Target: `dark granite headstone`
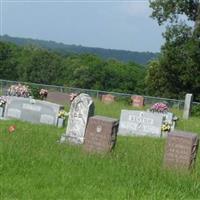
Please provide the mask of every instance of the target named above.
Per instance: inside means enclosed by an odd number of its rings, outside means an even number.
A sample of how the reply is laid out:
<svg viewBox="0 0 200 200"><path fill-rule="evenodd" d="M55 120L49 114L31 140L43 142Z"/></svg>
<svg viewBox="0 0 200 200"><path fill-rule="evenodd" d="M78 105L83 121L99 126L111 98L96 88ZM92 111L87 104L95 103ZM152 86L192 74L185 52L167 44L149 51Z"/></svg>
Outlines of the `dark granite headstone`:
<svg viewBox="0 0 200 200"><path fill-rule="evenodd" d="M7 99L4 116L6 118L13 118L22 120L34 123L40 123L53 125L57 125L58 116L59 110L64 108L57 104L52 103L45 101L38 100L27 98L10 96Z"/></svg>
<svg viewBox="0 0 200 200"><path fill-rule="evenodd" d="M84 147L85 151L92 152L107 152L114 148L116 141L117 137L117 133L118 129L119 121L116 119L100 116L93 116L95 117L90 117L86 131L85 138Z"/></svg>
<svg viewBox="0 0 200 200"><path fill-rule="evenodd" d="M180 131L175 131L168 134L165 148L164 165L165 167L170 168L174 168L181 169L179 168L187 169L191 168L194 164L196 157L199 142L199 138L196 134Z"/></svg>

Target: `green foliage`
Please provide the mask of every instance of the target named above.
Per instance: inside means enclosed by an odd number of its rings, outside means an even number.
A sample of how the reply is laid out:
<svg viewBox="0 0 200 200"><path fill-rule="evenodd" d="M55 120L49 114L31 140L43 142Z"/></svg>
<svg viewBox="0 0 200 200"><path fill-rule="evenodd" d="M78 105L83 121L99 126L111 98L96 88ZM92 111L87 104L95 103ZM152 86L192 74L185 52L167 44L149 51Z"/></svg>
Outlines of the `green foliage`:
<svg viewBox="0 0 200 200"><path fill-rule="evenodd" d="M200 105L194 105L192 108L192 116L199 117L200 117Z"/></svg>
<svg viewBox="0 0 200 200"><path fill-rule="evenodd" d="M105 61L94 55L88 54L76 55L72 55L65 57L56 53L30 46L24 48L1 42L0 45L0 51L2 51L2 65L0 65L1 79L16 79L14 80L45 84L52 84L69 86L74 87L91 89L112 91L136 93L142 93L144 89L143 85L144 81L145 68L134 63L123 63L116 60L109 60ZM36 89L34 89L34 96L37 95ZM10 68L10 62L15 69ZM11 72L8 74L8 70Z"/></svg>
<svg viewBox="0 0 200 200"><path fill-rule="evenodd" d="M106 49L100 48L85 47L80 45L67 45L62 43L58 43L51 41L47 41L30 39L11 37L7 35L3 35L5 36L0 36L0 40L2 41L11 42L18 45L23 46L36 46L38 47L47 49L53 52L57 52L62 55L69 56L75 53L78 54L91 54L96 55L101 58L104 59L115 59L119 60L123 62L135 62L143 65L148 63L148 61L152 60L158 56L158 53L146 52L136 52L121 50Z"/></svg>
<svg viewBox="0 0 200 200"><path fill-rule="evenodd" d="M200 17L200 5L199 1L194 0L190 1L169 1L155 0L150 2L150 6L153 10L152 17L157 20L159 24L163 24L165 22L169 23L168 24L166 31L163 35L166 41L166 42L162 47L160 56L158 60L150 62L146 78L146 82L148 89L149 94L163 97L174 98L183 98L186 93L193 93L196 101L200 99L200 67L199 63L200 57L200 39L198 35L198 32L200 24L197 19ZM180 16L185 14L188 19L194 21L195 27L188 26L192 23L183 22Z"/></svg>

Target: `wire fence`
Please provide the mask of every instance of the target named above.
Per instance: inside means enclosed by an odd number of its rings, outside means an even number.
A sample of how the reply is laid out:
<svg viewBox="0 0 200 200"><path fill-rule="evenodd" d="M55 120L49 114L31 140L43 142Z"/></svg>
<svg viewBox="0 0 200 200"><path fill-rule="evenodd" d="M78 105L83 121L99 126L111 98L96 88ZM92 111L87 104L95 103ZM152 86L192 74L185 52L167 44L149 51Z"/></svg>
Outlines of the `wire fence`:
<svg viewBox="0 0 200 200"><path fill-rule="evenodd" d="M4 80L0 79L0 94L2 95L6 95L9 87L12 85L20 83L26 85L27 85L31 88L35 88L39 89L44 88L42 89L47 89L49 93L63 94L80 93L85 93L96 99L101 99L102 95L110 94L111 95L115 96L117 100L121 100L129 102L131 102L131 97L138 94L132 94L122 93L103 91L99 90L85 89L80 88L68 87L52 85L41 84L35 83L31 83L18 81L14 81ZM157 102L163 102L167 104L170 108L175 108L181 110L184 108L184 100L180 100L165 98L156 97L148 96L143 96L144 100L144 105L151 105ZM192 102L193 105L199 105L200 107L200 102ZM59 95L57 95L58 97L59 99Z"/></svg>

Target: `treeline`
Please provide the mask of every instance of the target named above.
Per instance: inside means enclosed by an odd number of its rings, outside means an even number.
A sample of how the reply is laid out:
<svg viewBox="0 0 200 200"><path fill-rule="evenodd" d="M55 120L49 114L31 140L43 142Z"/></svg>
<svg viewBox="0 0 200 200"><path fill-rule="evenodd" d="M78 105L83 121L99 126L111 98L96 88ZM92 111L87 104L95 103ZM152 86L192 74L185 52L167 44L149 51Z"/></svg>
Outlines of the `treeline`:
<svg viewBox="0 0 200 200"><path fill-rule="evenodd" d="M85 47L80 45L69 45L52 41L39 40L33 39L20 38L16 37L11 37L7 35L3 35L5 36L0 36L0 41L11 42L17 45L23 46L32 45L40 47L66 55L75 53L78 54L83 54L87 53L90 54L94 54L98 56L103 59L116 59L125 62L135 62L141 64L146 64L151 60L156 59L154 58L158 57L158 53L146 52L137 52L121 50L108 49L100 48Z"/></svg>
<svg viewBox="0 0 200 200"><path fill-rule="evenodd" d="M108 60L104 60L95 55L87 54L75 55L77 54L63 55L33 46L20 47L10 43L0 42L0 79L17 80L21 81L45 84L50 84L61 85L71 87L77 87L90 89L134 93L144 93L144 85L145 69L144 67L134 63L125 63L112 59Z"/></svg>

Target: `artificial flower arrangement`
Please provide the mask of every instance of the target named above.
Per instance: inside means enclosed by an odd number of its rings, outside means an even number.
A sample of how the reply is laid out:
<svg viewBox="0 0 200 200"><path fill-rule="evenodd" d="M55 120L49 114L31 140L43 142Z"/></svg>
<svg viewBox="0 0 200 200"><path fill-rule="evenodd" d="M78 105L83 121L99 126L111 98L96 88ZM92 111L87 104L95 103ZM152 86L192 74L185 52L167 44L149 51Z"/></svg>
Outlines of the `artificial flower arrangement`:
<svg viewBox="0 0 200 200"><path fill-rule="evenodd" d="M150 109L151 112L165 113L169 111L167 110L169 110L167 105L165 103L159 102L160 103L155 103Z"/></svg>
<svg viewBox="0 0 200 200"><path fill-rule="evenodd" d="M65 120L68 115L69 115L66 111L62 110L60 110L58 116L58 118L61 118Z"/></svg>
<svg viewBox="0 0 200 200"><path fill-rule="evenodd" d="M0 107L4 107L7 101L6 97L4 96L0 96Z"/></svg>
<svg viewBox="0 0 200 200"><path fill-rule="evenodd" d="M41 98L41 99L45 99L46 98L48 94L48 90L44 89L41 89L39 93Z"/></svg>
<svg viewBox="0 0 200 200"><path fill-rule="evenodd" d="M171 124L167 122L166 123L165 121L161 127L161 131L164 132L169 132L171 129Z"/></svg>
<svg viewBox="0 0 200 200"><path fill-rule="evenodd" d="M11 85L7 92L8 96L13 96L22 97L29 98L27 97L31 96L31 92L28 86L24 85L23 85L19 83L20 84L12 85Z"/></svg>

